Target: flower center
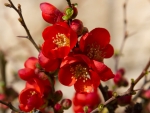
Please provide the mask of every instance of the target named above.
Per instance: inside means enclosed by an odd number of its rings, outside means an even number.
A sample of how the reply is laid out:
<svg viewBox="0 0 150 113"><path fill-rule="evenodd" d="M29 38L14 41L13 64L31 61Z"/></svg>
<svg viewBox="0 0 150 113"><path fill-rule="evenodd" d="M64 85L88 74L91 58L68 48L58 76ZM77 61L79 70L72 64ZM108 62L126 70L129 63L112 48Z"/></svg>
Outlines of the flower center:
<svg viewBox="0 0 150 113"><path fill-rule="evenodd" d="M87 52L86 50L87 55L90 59L94 59L100 61L104 60L103 59L102 52L100 49L100 45L92 44L87 46Z"/></svg>
<svg viewBox="0 0 150 113"><path fill-rule="evenodd" d="M73 74L76 79L78 79L79 77L79 79L83 78L84 79L83 82L84 82L90 78L87 68L81 65L82 64L78 64L74 67L70 67L70 70L72 74Z"/></svg>
<svg viewBox="0 0 150 113"><path fill-rule="evenodd" d="M70 46L70 40L65 34L61 34L60 33L56 34L56 35L55 39L53 36L53 43L57 45L58 47L58 48L66 46Z"/></svg>
<svg viewBox="0 0 150 113"><path fill-rule="evenodd" d="M30 91L31 96L35 95L37 93L34 91Z"/></svg>

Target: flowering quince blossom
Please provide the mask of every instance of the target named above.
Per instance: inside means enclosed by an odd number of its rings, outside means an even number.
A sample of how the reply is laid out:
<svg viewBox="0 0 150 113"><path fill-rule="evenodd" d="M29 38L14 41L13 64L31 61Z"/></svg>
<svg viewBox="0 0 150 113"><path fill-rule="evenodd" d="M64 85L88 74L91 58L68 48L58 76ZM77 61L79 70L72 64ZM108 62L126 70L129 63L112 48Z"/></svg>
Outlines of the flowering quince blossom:
<svg viewBox="0 0 150 113"><path fill-rule="evenodd" d="M71 49L76 45L77 41L77 34L66 24L68 23L63 22L59 22L57 23L52 26L47 27L43 32L44 44L43 42L42 52L45 57L54 59L59 58L63 58L68 55Z"/></svg>
<svg viewBox="0 0 150 113"><path fill-rule="evenodd" d="M19 95L19 101L20 103L19 108L24 111L28 112L36 108L36 109L40 109L41 107L42 106L46 104L46 99L47 99L49 94L51 90L51 86L49 81L46 75L42 72L38 72L36 66L37 62L38 64L38 59L34 57L30 57L24 64L25 68L19 70L18 73L21 79L22 79L26 81L26 85L24 89L23 89Z"/></svg>
<svg viewBox="0 0 150 113"><path fill-rule="evenodd" d="M92 91L99 86L100 82L100 79L107 80L111 78L112 76L110 75L113 75L110 69L103 64L104 63L94 61L94 62L91 60L86 56L82 54L78 54L76 55L72 55L68 56L62 61L58 75L58 78L60 82L64 85L69 86L74 85L76 91L79 92L90 92ZM102 76L104 77L101 77Z"/></svg>
<svg viewBox="0 0 150 113"><path fill-rule="evenodd" d="M61 60L62 59L50 59L46 57L41 53L43 52L40 52L38 58L39 63L42 68L46 71L49 72L50 71L54 71L59 68Z"/></svg>
<svg viewBox="0 0 150 113"><path fill-rule="evenodd" d="M41 2L40 7L42 11L42 16L45 21L49 23L54 24L57 22L59 22L64 21L62 19L63 13L59 11L56 7L49 3L43 2L45 3L42 3Z"/></svg>
<svg viewBox="0 0 150 113"><path fill-rule="evenodd" d="M44 20L52 25L47 27L43 30L42 35L44 42L41 47L39 52L38 59L34 57L27 59L24 65L24 68L19 70L18 74L20 78L26 81L25 87L19 95L19 102L20 102L19 106L20 110L27 112L37 109L43 112L47 111L46 107L53 106L54 111L61 112L65 109L70 108L72 102L68 99L61 100L63 95L61 91L55 91L54 85L55 83L55 73L58 69L58 79L61 84L68 86L74 85L76 92L75 96L73 100L75 105L73 110L76 112L83 112L82 107L86 105L89 107L89 112L97 106L101 101L98 95L97 90L98 86L100 85L100 81L106 81L114 77L114 75L111 70L111 69L106 66L103 61L104 58L109 58L113 55L114 51L113 47L109 44L110 40L110 34L106 29L102 28L96 28L89 32L87 28L83 26L83 22L78 19L74 19L76 18L78 12L74 4L70 7L66 8L65 12L63 13L56 8L56 7L51 4L45 2L40 4L40 7L42 11L42 16ZM81 39L79 41L78 39L81 35Z"/></svg>
<svg viewBox="0 0 150 113"><path fill-rule="evenodd" d="M84 113L83 108L84 106L88 106L88 113L90 113L93 109L97 107L101 101L100 97L96 89L95 91L94 91L90 93L80 93L76 92L73 98L73 109L75 113Z"/></svg>
<svg viewBox="0 0 150 113"><path fill-rule="evenodd" d="M102 28L96 28L94 29L88 33L87 33L81 37L79 45L82 52L86 55L91 59L96 60L102 62L104 58L109 58L113 55L114 51L114 50L111 44L109 44L110 40L110 35L108 31L106 29Z"/></svg>

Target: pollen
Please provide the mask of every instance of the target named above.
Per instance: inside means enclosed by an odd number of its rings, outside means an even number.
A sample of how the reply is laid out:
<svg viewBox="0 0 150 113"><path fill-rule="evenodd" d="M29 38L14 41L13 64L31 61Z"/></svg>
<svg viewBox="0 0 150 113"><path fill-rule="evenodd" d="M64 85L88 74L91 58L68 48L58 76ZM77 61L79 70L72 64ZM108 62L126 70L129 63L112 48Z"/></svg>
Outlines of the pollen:
<svg viewBox="0 0 150 113"><path fill-rule="evenodd" d="M55 35L57 36L55 37L53 37L53 43L57 45L58 48L66 46L70 46L70 39L64 34L59 33Z"/></svg>
<svg viewBox="0 0 150 113"><path fill-rule="evenodd" d="M81 79L82 77L83 81L84 82L90 78L87 68L81 65L82 64L77 64L76 66L72 67L70 67L70 70L72 74L73 74L76 79L77 81L77 79Z"/></svg>
<svg viewBox="0 0 150 113"><path fill-rule="evenodd" d="M104 60L103 59L103 56L101 50L100 45L92 44L90 45L88 45L87 48L87 55L90 59L94 59L100 61Z"/></svg>

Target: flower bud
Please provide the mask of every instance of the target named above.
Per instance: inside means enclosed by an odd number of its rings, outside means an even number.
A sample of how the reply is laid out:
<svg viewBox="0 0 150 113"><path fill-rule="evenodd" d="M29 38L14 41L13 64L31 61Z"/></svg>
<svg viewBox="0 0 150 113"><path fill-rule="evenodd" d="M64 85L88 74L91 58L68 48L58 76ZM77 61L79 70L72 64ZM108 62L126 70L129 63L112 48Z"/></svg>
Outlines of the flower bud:
<svg viewBox="0 0 150 113"><path fill-rule="evenodd" d="M61 102L61 104L64 110L65 109L69 109L71 107L72 103L73 102L69 99L63 99Z"/></svg>
<svg viewBox="0 0 150 113"><path fill-rule="evenodd" d="M124 96L123 96L119 98L118 99L117 101L120 106L123 106L131 103L131 100L132 96L130 95L126 95Z"/></svg>
<svg viewBox="0 0 150 113"><path fill-rule="evenodd" d="M7 3L3 4L7 7L10 7L11 9L11 4Z"/></svg>
<svg viewBox="0 0 150 113"><path fill-rule="evenodd" d="M115 79L113 79L115 84L119 87L124 86L124 87L128 86L128 80L127 82L126 78L125 78L120 74L122 73L117 73L114 78Z"/></svg>
<svg viewBox="0 0 150 113"><path fill-rule="evenodd" d="M150 99L150 89L146 90L143 90L142 93L142 97L146 99Z"/></svg>
<svg viewBox="0 0 150 113"><path fill-rule="evenodd" d="M83 31L83 25L82 21L81 21L78 19L74 19L70 24L71 29L77 33L77 35L81 35Z"/></svg>
<svg viewBox="0 0 150 113"><path fill-rule="evenodd" d="M118 72L123 76L125 73L125 69L124 68L120 68L117 72Z"/></svg>
<svg viewBox="0 0 150 113"><path fill-rule="evenodd" d="M62 111L62 107L61 104L57 103L56 105L55 103L54 109L58 112Z"/></svg>
<svg viewBox="0 0 150 113"><path fill-rule="evenodd" d="M63 94L61 90L57 90L54 95L55 97L55 102L57 102L61 100L63 96Z"/></svg>
<svg viewBox="0 0 150 113"><path fill-rule="evenodd" d="M83 30L82 34L84 35L85 34L88 32L88 28L86 27L84 27Z"/></svg>

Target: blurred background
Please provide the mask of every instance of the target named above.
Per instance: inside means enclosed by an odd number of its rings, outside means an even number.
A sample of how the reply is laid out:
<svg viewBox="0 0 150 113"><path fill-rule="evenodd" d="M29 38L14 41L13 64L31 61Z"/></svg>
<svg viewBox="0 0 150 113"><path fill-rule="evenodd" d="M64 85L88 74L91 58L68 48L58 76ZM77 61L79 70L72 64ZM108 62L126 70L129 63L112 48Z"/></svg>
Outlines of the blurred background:
<svg viewBox="0 0 150 113"><path fill-rule="evenodd" d="M123 49L123 54L120 59L119 66L125 68L126 72L126 77L129 81L132 78L136 78L141 72L145 66L150 57L150 0L128 0L126 12L127 26L127 31L129 36L128 36ZM16 36L26 36L26 33L24 29L18 21L19 16L13 9L5 7L4 4L9 2L6 0L0 0L0 49L4 54L7 62L6 69L6 74L7 86L14 87L15 91L19 92L23 89L25 84L22 80L17 77L17 71L22 68L23 68L24 62L28 57L33 56L37 57L38 53L34 47L29 40L23 38L19 38ZM111 43L116 51L120 49L123 40L124 34L124 20L123 5L126 0L71 0L72 3L78 3L78 14L77 19L79 19L83 22L84 26L88 28L90 32L93 28L99 27L106 28L110 32L111 36ZM43 2L48 2L52 4L62 11L66 8L67 4L66 0L12 0L16 7L18 3L22 5L22 10L25 21L29 29L31 34L38 45L42 45L43 41L41 34L44 28L49 25L42 19L41 12L39 5ZM71 99L75 91L74 91L73 87L66 87L58 84L56 89L62 89L64 96ZM114 67L116 62L113 57L104 61L115 73ZM137 84L136 88L140 88L140 84L143 82L142 80ZM65 113L72 113L71 107L69 110L65 111ZM106 83L112 84L111 80ZM121 88L120 91L125 90ZM122 113L117 111L116 113Z"/></svg>

